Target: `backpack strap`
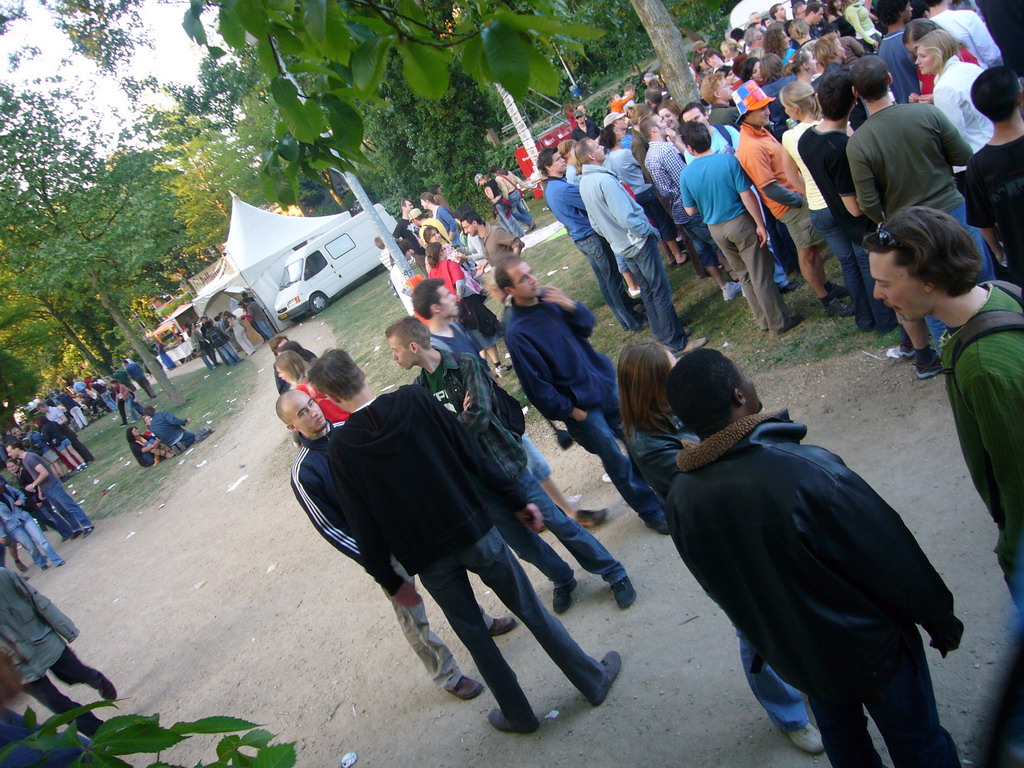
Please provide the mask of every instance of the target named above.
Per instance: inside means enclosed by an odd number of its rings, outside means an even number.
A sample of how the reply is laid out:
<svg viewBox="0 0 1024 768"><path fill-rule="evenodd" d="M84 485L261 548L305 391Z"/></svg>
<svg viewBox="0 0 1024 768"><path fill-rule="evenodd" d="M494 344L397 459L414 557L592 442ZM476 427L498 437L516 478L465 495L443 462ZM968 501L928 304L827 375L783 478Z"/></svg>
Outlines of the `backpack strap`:
<svg viewBox="0 0 1024 768"><path fill-rule="evenodd" d="M964 350L972 343L979 339L994 333L1010 330L1024 330L1024 299L1021 288L1011 283L1000 281L989 281L981 285L992 290L999 290L1015 299L1020 306L1020 310L990 310L979 312L966 322L957 335L953 344L949 369L943 371L948 375L954 375L957 363Z"/></svg>
<svg viewBox="0 0 1024 768"><path fill-rule="evenodd" d="M726 126L722 125L713 125L712 127L724 138L730 147L730 148L735 149L735 147L731 133L728 130Z"/></svg>

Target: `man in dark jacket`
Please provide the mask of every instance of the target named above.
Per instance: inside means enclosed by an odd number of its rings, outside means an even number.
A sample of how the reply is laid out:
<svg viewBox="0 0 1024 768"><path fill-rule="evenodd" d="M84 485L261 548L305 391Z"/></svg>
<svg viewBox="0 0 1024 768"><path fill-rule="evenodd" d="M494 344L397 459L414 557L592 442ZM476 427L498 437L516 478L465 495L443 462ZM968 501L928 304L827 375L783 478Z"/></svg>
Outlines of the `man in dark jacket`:
<svg viewBox="0 0 1024 768"><path fill-rule="evenodd" d="M415 382L426 389L451 412L476 440L478 444L520 487L521 492L540 509L547 528L586 570L602 576L609 585L620 608L628 608L635 600L636 594L622 564L590 533L556 506L527 468L527 455L520 435L503 422L497 413L512 409L519 413L520 405L496 385L478 354L456 354L432 347L430 330L418 318L406 317L388 327L386 334L395 361L405 369L422 368ZM570 567L538 534L530 532L511 515L500 496L484 490L481 494L501 535L521 559L534 565L554 583L552 610L562 614L570 607L577 582Z"/></svg>
<svg viewBox="0 0 1024 768"><path fill-rule="evenodd" d="M505 257L495 268L496 285L514 298L506 316L505 340L522 387L530 401L547 419L563 421L574 440L589 452L598 456L617 490L649 528L667 536L662 502L646 483L636 465L619 447L618 440L623 440L614 367L607 357L597 352L589 342L595 323L593 314L583 305L568 298L564 292L551 286L542 287L527 262L518 257Z"/></svg>
<svg viewBox="0 0 1024 768"><path fill-rule="evenodd" d="M338 501L328 467L327 449L332 429L341 428L341 424L332 425L324 416L318 404L304 391L291 390L279 395L275 411L287 428L298 435L300 450L292 466L291 484L294 495L315 529L325 541L358 564L363 564L351 527ZM437 685L458 698L466 700L474 698L483 691L483 685L462 673L450 650L431 630L422 601L409 608L392 601L403 634ZM517 621L511 617L495 619L483 613L484 622L492 636L502 635L515 627ZM402 567L396 564L396 573ZM404 579L408 576L401 570Z"/></svg>
<svg viewBox="0 0 1024 768"><path fill-rule="evenodd" d="M676 460L681 472L673 482L666 505L669 529L682 559L707 593L725 612L758 653L783 679L808 695L829 758L834 768L882 766L866 728L865 707L881 732L896 768L953 768L960 765L952 738L940 725L918 625L923 627L942 656L958 647L963 625L954 615L952 595L896 512L837 456L819 447L799 444L807 429L781 414L763 414L753 382L717 350L701 350L682 358L669 375L666 394L674 413L702 439L685 445Z"/></svg>
<svg viewBox="0 0 1024 768"><path fill-rule="evenodd" d="M537 506L528 503L515 481L484 453L451 413L420 386L404 386L395 392L374 397L358 367L343 350L329 350L309 370L309 383L352 415L343 428L332 432L327 454L337 497L353 530L365 568L399 604L410 608L421 601L413 585L393 569L392 557L411 575L418 575L474 659L499 706L487 718L499 731L535 732L540 724L514 673L501 654L487 630L471 588L467 571L475 572L531 631L561 670L595 707L603 702L622 664L617 652L609 652L600 663L586 654L553 616L544 609L528 578L493 526L473 479L501 497L525 525L537 531L542 521ZM416 467L415 488L410 487L409 467Z"/></svg>

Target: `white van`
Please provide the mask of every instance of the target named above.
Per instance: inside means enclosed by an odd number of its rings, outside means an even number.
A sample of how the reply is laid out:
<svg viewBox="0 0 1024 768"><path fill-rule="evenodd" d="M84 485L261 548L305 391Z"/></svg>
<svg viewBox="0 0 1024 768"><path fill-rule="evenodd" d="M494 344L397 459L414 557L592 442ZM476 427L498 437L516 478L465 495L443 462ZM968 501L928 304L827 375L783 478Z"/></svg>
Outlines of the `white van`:
<svg viewBox="0 0 1024 768"><path fill-rule="evenodd" d="M286 261L279 283L279 292L274 305L279 319L293 321L309 312L315 314L322 311L330 301L357 280L381 265L379 251L373 241L377 234L368 214L363 212L342 223L339 227L326 234L293 246L294 257ZM376 204L375 208L390 232L397 222L381 205Z"/></svg>

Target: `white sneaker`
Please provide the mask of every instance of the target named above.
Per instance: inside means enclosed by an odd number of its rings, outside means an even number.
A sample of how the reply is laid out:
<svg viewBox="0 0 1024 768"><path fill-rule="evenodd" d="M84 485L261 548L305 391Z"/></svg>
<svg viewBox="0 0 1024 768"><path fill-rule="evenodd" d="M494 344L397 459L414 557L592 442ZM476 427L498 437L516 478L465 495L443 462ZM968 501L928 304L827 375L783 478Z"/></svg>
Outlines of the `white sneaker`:
<svg viewBox="0 0 1024 768"><path fill-rule="evenodd" d="M809 754L816 755L824 753L824 748L820 733L814 724L809 724L801 729L793 731L785 731L786 734L796 747Z"/></svg>
<svg viewBox="0 0 1024 768"><path fill-rule="evenodd" d="M738 282L728 282L722 289L723 299L728 302L733 300L738 295L742 293L742 285Z"/></svg>

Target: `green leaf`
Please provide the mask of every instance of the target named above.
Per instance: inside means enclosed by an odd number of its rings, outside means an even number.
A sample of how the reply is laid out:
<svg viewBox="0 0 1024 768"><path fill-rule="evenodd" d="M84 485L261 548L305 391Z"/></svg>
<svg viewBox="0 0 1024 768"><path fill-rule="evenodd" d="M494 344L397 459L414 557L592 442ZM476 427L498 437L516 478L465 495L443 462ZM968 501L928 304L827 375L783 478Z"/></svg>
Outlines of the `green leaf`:
<svg viewBox="0 0 1024 768"><path fill-rule="evenodd" d="M540 92L553 96L557 94L560 88L562 79L562 72L554 67L551 61L536 48L531 47L529 51L530 69L530 86Z"/></svg>
<svg viewBox="0 0 1024 768"><path fill-rule="evenodd" d="M274 734L263 729L257 729L251 731L243 736L239 742L239 746L265 747L275 738Z"/></svg>
<svg viewBox="0 0 1024 768"><path fill-rule="evenodd" d="M326 9L326 27L325 40L321 47L323 54L331 60L342 63L347 63L353 47L353 39L346 25L346 19L337 2L330 2Z"/></svg>
<svg viewBox="0 0 1024 768"><path fill-rule="evenodd" d="M324 122L323 115L316 101L311 99L303 103L299 100L297 88L291 81L283 77L277 77L271 83L271 92L275 102L279 106L281 119L295 138L302 142L309 143L314 142L323 130Z"/></svg>
<svg viewBox="0 0 1024 768"><path fill-rule="evenodd" d="M134 768L131 764L109 753L92 752L90 765L98 766L101 768Z"/></svg>
<svg viewBox="0 0 1024 768"><path fill-rule="evenodd" d="M100 738L108 734L141 722L158 723L158 716L146 716L129 714L116 716L104 721L95 734L95 738Z"/></svg>
<svg viewBox="0 0 1024 768"><path fill-rule="evenodd" d="M259 0L236 0L234 7L235 13L245 30L257 38L264 38L270 30L265 5Z"/></svg>
<svg viewBox="0 0 1024 768"><path fill-rule="evenodd" d="M548 35L560 35L570 38L589 40L598 39L604 35L605 31L589 25L567 22L550 16L535 14L517 14L507 11L500 11L494 16L515 29L523 31L533 31Z"/></svg>
<svg viewBox="0 0 1024 768"><path fill-rule="evenodd" d="M272 746L262 749L258 754L254 763L255 768L292 768L295 764L296 759L294 744L282 744L280 745Z"/></svg>
<svg viewBox="0 0 1024 768"><path fill-rule="evenodd" d="M280 29L275 32L274 37L278 44L279 50L284 54L291 56L302 56L308 54L307 48L301 40L293 33L283 29Z"/></svg>
<svg viewBox="0 0 1024 768"><path fill-rule="evenodd" d="M292 206L296 201L296 196L292 184L285 180L278 180L274 185L274 195L273 199L280 203L283 206Z"/></svg>
<svg viewBox="0 0 1024 768"><path fill-rule="evenodd" d="M224 716L215 716L192 721L179 722L170 726L170 730L178 734L213 734L237 732L258 727L259 725L246 720Z"/></svg>
<svg viewBox="0 0 1024 768"><path fill-rule="evenodd" d="M492 79L484 58L483 43L480 35L476 35L466 40L462 47L461 54L461 65L466 72L479 82L483 83Z"/></svg>
<svg viewBox="0 0 1024 768"><path fill-rule="evenodd" d="M33 709L29 706L26 710L23 716L26 728L30 730L35 730L37 723L37 716Z"/></svg>
<svg viewBox="0 0 1024 768"><path fill-rule="evenodd" d="M207 51L211 57L215 60L221 58L226 55L226 51L220 47L214 46L208 46Z"/></svg>
<svg viewBox="0 0 1024 768"><path fill-rule="evenodd" d="M352 69L354 86L360 91L366 93L375 92L382 77L391 43L390 38L382 37L376 37L361 44L352 52L350 63Z"/></svg>
<svg viewBox="0 0 1024 768"><path fill-rule="evenodd" d="M278 66L277 59L272 46L267 38L263 38L258 41L257 46L257 54L261 69L267 78L275 78L278 74Z"/></svg>
<svg viewBox="0 0 1024 768"><path fill-rule="evenodd" d="M412 91L427 98L438 98L446 92L449 85L448 56L435 48L415 43L400 42L397 46L403 60L403 74Z"/></svg>
<svg viewBox="0 0 1024 768"><path fill-rule="evenodd" d="M246 42L246 31L235 11L236 0L227 0L220 6L218 31L227 44L233 48L238 49L243 48Z"/></svg>
<svg viewBox="0 0 1024 768"><path fill-rule="evenodd" d="M105 754L114 755L128 755L140 753L156 753L169 748L183 741L186 737L173 732L154 723L144 722L128 726L98 738L94 742L97 749L101 748Z"/></svg>
<svg viewBox="0 0 1024 768"><path fill-rule="evenodd" d="M525 95L528 86L530 65L529 54L529 46L524 42L521 33L499 20L491 23L484 27L481 34L482 38L484 57L493 79L503 85L513 97L520 98Z"/></svg>
<svg viewBox="0 0 1024 768"><path fill-rule="evenodd" d="M303 21L306 31L322 50L327 41L327 0L303 0Z"/></svg>
<svg viewBox="0 0 1024 768"><path fill-rule="evenodd" d="M200 17L203 8L203 4L193 2L186 11L183 18L182 26L190 38L200 45L205 45L207 41L205 30L202 24Z"/></svg>
<svg viewBox="0 0 1024 768"><path fill-rule="evenodd" d="M357 150L362 143L364 132L364 126L362 116L351 104L333 95L327 95L324 99L324 107L326 111L334 143L350 150Z"/></svg>
<svg viewBox="0 0 1024 768"><path fill-rule="evenodd" d="M278 143L278 152L282 158L289 162L294 162L299 159L301 152L299 145L293 136L287 135Z"/></svg>

